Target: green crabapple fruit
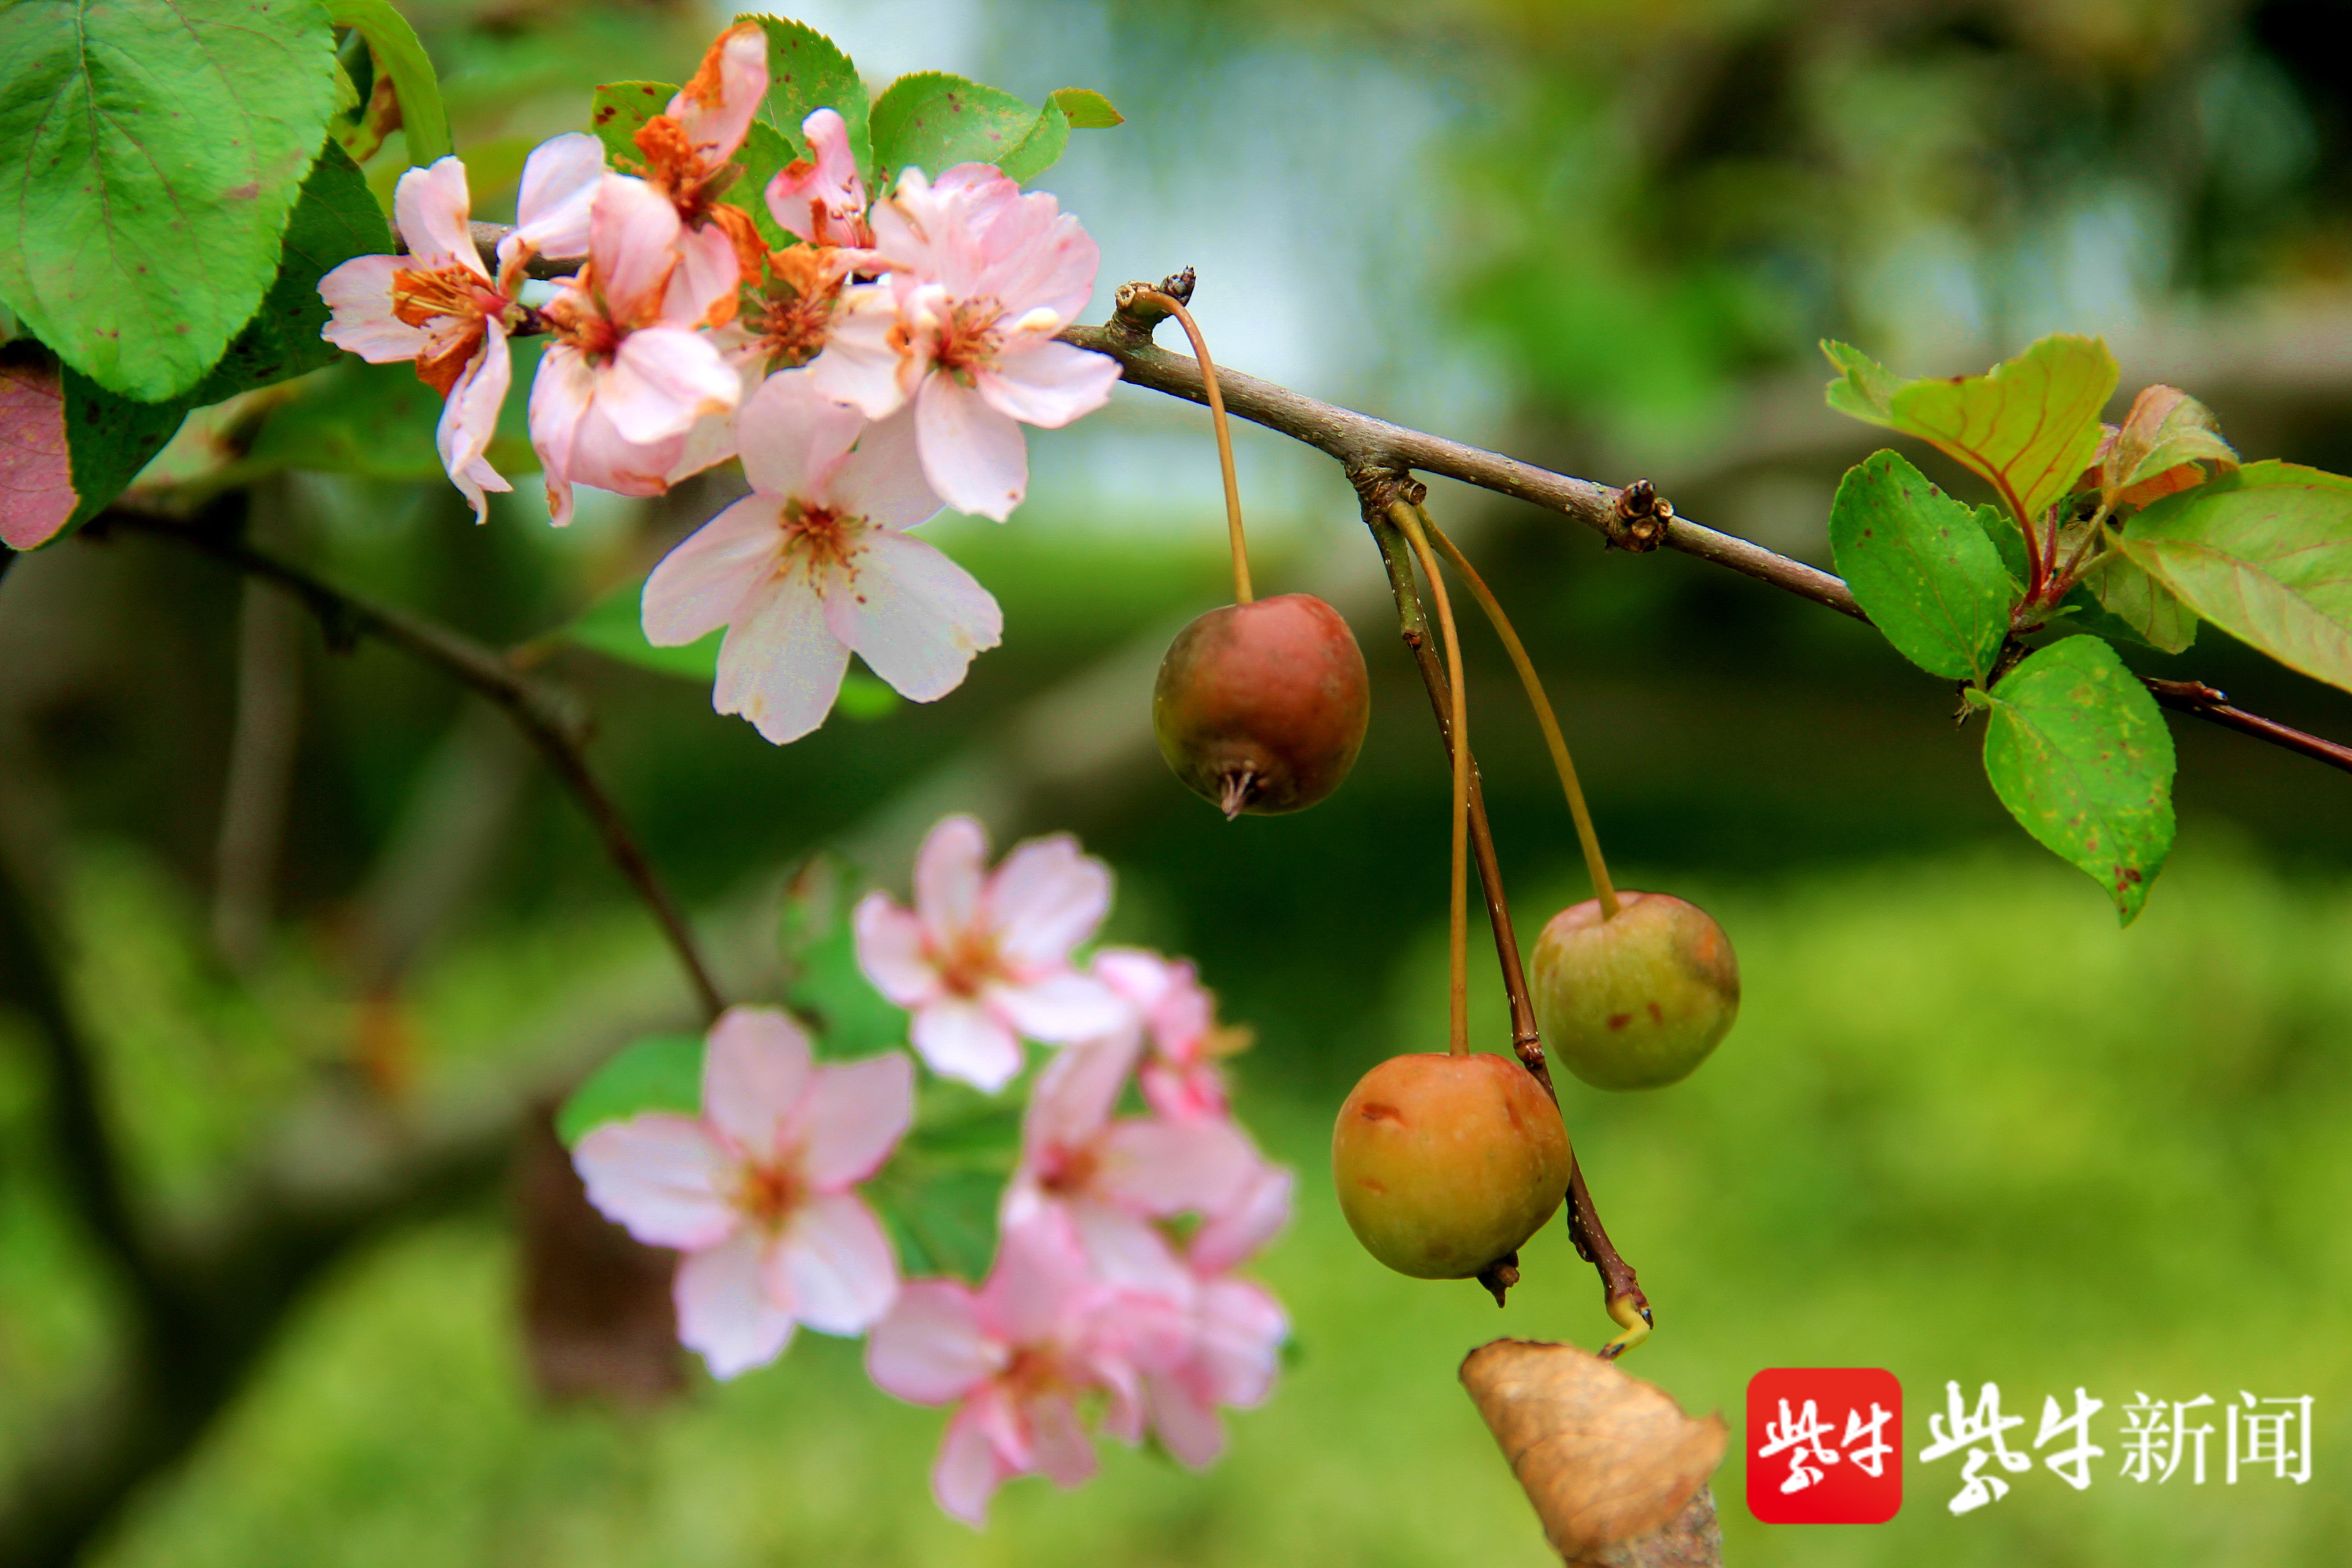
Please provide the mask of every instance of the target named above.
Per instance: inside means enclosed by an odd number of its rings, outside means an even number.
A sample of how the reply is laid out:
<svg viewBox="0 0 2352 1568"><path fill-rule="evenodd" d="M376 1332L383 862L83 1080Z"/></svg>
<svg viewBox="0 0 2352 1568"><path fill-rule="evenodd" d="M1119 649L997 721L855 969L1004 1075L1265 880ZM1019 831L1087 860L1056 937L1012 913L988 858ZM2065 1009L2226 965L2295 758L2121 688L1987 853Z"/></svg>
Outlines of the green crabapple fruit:
<svg viewBox="0 0 2352 1568"><path fill-rule="evenodd" d="M1327 602L1308 595L1292 594L1210 610L1180 631L1162 661L1153 696L1153 723L1162 754L1182 783L1234 816L1243 812L1270 816L1301 810L1330 795L1349 772L1366 732L1370 704L1368 673L1360 650L1344 619Z"/></svg>
<svg viewBox="0 0 2352 1568"><path fill-rule="evenodd" d="M1738 1012L1740 992L1737 960L1718 923L1694 905L1668 895L1622 892L1620 914L1604 921L1597 900L1575 905L1552 917L1536 945L1530 968L1532 997L1547 1052L1588 1084L1603 1089L1637 1089L1672 1085L1695 1070L1729 1030Z"/></svg>
<svg viewBox="0 0 2352 1568"><path fill-rule="evenodd" d="M1374 1258L1401 1273L1422 1279L1471 1278L1513 1252L1545 1225L1562 1202L1572 1175L1571 1148L1557 1106L1534 1078L1514 1059L1476 1052L1408 1054L1381 1062L1361 1079L1340 1109L1333 1135L1333 1169L1342 1211L1355 1235Z"/></svg>

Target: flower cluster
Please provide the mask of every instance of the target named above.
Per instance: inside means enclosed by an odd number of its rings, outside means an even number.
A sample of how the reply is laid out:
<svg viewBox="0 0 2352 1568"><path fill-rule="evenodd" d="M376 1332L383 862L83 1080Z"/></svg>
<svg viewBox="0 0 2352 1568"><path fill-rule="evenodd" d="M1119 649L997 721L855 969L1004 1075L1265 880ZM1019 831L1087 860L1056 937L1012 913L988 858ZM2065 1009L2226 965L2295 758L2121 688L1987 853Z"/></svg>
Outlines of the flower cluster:
<svg viewBox="0 0 2352 1568"><path fill-rule="evenodd" d="M438 441L446 471L483 519L488 492L510 489L487 456L510 380L509 338L549 335L528 405L552 522L569 522L576 484L645 497L740 454L753 490L679 547L646 583L643 627L656 646L683 646L725 626L713 703L782 744L816 729L832 707L852 651L907 698L931 701L959 684L972 657L1002 635L997 604L965 571L906 531L948 507L1003 521L1026 493L1025 424L1056 428L1103 405L1119 372L1115 362L1055 341L1091 295L1099 252L1075 218L986 163L902 172L887 198L870 203L840 113L819 108L800 128L812 157L792 162L759 194L771 219L797 242L770 252L750 211L720 199L769 82L766 33L748 20L720 35L692 79L635 135L634 173L607 168L601 142L583 132L556 137L532 153L524 169L517 227L499 243L494 274L475 248L466 171L454 156L402 176L394 211L404 255L355 258L321 279L329 340L374 363L408 360L446 399ZM541 303L527 301L527 268L538 258L579 264Z"/></svg>
<svg viewBox="0 0 2352 1568"><path fill-rule="evenodd" d="M889 1241L856 1188L887 1163L914 1121L913 1063L896 1050L860 1062L815 1064L807 1036L782 1012L737 1007L715 1026L706 1049L699 1117L653 1111L592 1129L574 1152L592 1202L642 1240L684 1251L674 1287L681 1337L722 1378L773 1360L798 1325L867 1337L866 1368L878 1387L913 1403L955 1406L932 1476L940 1507L976 1526L1003 1480L1033 1472L1075 1486L1097 1465L1089 1423L1129 1444L1150 1434L1183 1463L1205 1466L1223 1451L1222 1409L1255 1405L1270 1392L1288 1322L1270 1291L1237 1272L1288 1220L1293 1176L1265 1159L1232 1116L1219 1057L1236 1046L1190 963L1134 948L1076 955L1109 911L1111 876L1065 835L1018 845L992 870L984 831L968 816L937 824L918 856L913 910L872 894L854 912L858 965L886 998L909 1009L913 1047L936 1074L996 1091L1022 1072L1024 1037L1057 1047L1032 1083L1017 1159L1003 1195L994 1266L978 1287L952 1278L901 1279Z"/></svg>

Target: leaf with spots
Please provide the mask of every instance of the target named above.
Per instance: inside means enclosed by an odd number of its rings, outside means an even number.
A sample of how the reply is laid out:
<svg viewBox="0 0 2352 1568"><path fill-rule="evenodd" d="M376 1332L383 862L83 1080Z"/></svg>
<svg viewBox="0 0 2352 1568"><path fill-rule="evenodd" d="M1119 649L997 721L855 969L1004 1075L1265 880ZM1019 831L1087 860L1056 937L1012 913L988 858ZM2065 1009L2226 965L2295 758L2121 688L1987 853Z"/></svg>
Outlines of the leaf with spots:
<svg viewBox="0 0 2352 1568"><path fill-rule="evenodd" d="M1849 471L1837 492L1829 526L1834 562L1863 607L1899 652L1930 674L1982 682L1990 671L2009 628L2013 588L1998 548L1970 509L1939 491L1898 453L1881 451Z"/></svg>
<svg viewBox="0 0 2352 1568"><path fill-rule="evenodd" d="M1125 117L1100 93L1090 89L1072 88L1058 89L1050 95L1051 101L1063 110L1072 129L1078 130L1111 128L1125 123Z"/></svg>
<svg viewBox="0 0 2352 1568"><path fill-rule="evenodd" d="M655 117L663 113L678 89L673 84L634 80L600 84L592 93L592 128L605 148L608 163L615 169L643 171L644 158L635 142L635 132Z"/></svg>
<svg viewBox="0 0 2352 1568"><path fill-rule="evenodd" d="M875 170L867 91L852 61L830 38L803 23L768 15L736 16L735 21L757 20L768 35L770 87L761 115L786 142L792 157L810 156L800 129L808 113L829 107L843 116L852 153L861 174L871 183Z"/></svg>
<svg viewBox="0 0 2352 1568"><path fill-rule="evenodd" d="M949 168L970 162L996 164L1014 179L1030 180L1053 163L1067 142L1069 118L1051 102L1042 111L1010 94L946 73L924 72L898 78L873 105L870 121L874 153L886 190L900 170L914 165L934 179Z"/></svg>
<svg viewBox="0 0 2352 1568"><path fill-rule="evenodd" d="M2176 823L2169 792L2176 761L2168 730L2154 700L2105 640L2076 636L2042 648L2004 676L1990 694L1984 764L1997 795L2031 836L2106 887L2126 925L2137 916L2172 843Z"/></svg>
<svg viewBox="0 0 2352 1568"><path fill-rule="evenodd" d="M2037 526L2048 508L2074 489L2098 451L2104 432L2098 417L2119 376L2116 362L2101 340L2053 333L1982 375L1902 380L1848 345L1824 341L1822 350L1841 374L1827 389L1830 406L1851 416L1927 441L1990 482L2013 518L2027 528Z"/></svg>
<svg viewBox="0 0 2352 1568"><path fill-rule="evenodd" d="M18 0L0 9L0 292L26 327L77 371L119 395L158 404L184 395L204 377L259 305L278 270L280 238L338 99L338 72L331 27L314 0Z"/></svg>

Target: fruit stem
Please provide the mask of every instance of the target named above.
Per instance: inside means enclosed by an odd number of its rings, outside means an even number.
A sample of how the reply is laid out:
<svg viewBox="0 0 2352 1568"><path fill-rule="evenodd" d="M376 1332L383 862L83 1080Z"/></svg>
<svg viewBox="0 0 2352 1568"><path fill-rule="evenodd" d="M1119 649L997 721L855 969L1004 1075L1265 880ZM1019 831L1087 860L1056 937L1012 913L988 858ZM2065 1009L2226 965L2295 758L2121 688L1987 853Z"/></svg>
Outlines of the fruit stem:
<svg viewBox="0 0 2352 1568"><path fill-rule="evenodd" d="M1452 837L1449 969L1450 1007L1449 1053L1456 1056L1468 1054L1466 929L1469 773L1470 753L1466 730L1466 689L1456 625L1436 559L1414 510L1399 501L1391 503L1388 513L1411 543L1431 588L1447 655L1452 702Z"/></svg>
<svg viewBox="0 0 2352 1568"><path fill-rule="evenodd" d="M1552 756L1605 921L1617 917L1622 906L1610 877L1579 779L1552 706L1527 650L1499 604L1475 569L1435 521L1424 505L1415 509L1429 535L1464 577L1504 645L1518 674Z"/></svg>
<svg viewBox="0 0 2352 1568"><path fill-rule="evenodd" d="M1139 296L1177 318L1190 340L1202 373L1220 458L1228 520L1236 604L1248 605L1253 601L1235 467L1228 419L1216 373L1203 336L1185 305L1162 290L1146 290Z"/></svg>

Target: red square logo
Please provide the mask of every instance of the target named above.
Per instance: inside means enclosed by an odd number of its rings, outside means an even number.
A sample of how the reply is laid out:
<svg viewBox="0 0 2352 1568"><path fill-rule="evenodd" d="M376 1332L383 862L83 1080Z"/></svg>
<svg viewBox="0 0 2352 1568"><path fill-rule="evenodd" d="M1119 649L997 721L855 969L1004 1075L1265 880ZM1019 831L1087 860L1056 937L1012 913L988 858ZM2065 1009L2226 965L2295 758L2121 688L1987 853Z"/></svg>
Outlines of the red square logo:
<svg viewBox="0 0 2352 1568"><path fill-rule="evenodd" d="M1752 1516L1765 1523L1879 1523L1892 1519L1901 1507L1904 1451L1901 1386L1894 1373L1876 1368L1765 1369L1750 1380L1747 1399L1747 1498Z"/></svg>

